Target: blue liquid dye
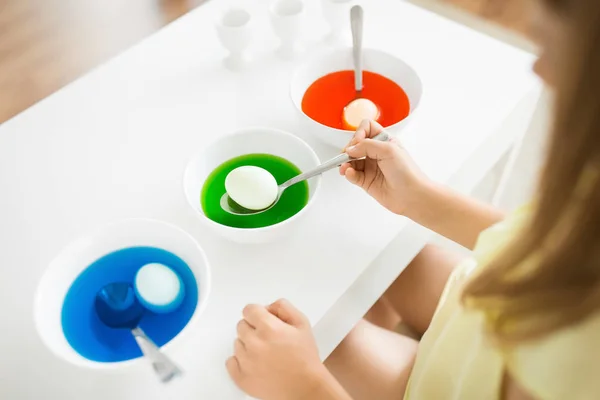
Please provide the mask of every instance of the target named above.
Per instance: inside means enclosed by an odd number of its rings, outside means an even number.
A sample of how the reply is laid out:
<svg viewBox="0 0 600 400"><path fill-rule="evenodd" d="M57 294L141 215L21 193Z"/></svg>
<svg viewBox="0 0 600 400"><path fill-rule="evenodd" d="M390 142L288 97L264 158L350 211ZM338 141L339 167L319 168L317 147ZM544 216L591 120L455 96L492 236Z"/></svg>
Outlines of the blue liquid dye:
<svg viewBox="0 0 600 400"><path fill-rule="evenodd" d="M180 276L185 288L185 298L178 309L169 314L154 314L147 310L139 325L158 346L162 346L176 336L186 325L194 313L198 300L198 287L193 273L185 262L171 252L152 247L130 247L107 254L90 265L78 276L69 289L63 303L61 319L63 331L66 339L73 349L86 359L99 362L117 362L142 357L141 352L129 330L125 329L112 329L102 323L96 313L94 306L95 296L100 289L107 284L115 282L128 282L133 285L136 272L144 265L150 263L160 263L170 267Z"/></svg>

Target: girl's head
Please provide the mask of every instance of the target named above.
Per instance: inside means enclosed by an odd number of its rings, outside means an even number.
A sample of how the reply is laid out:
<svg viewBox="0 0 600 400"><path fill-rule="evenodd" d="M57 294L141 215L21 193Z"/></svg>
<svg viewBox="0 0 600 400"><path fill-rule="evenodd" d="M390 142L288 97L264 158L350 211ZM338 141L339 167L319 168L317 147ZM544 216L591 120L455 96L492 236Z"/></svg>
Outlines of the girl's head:
<svg viewBox="0 0 600 400"><path fill-rule="evenodd" d="M555 95L554 122L548 155L537 195L535 211L529 224L507 249L467 285L464 294L466 302L487 312L492 331L499 340L507 343L536 338L581 321L600 310L600 0L534 0L535 4L531 33L540 46L541 55L535 67L536 72L552 87Z"/></svg>

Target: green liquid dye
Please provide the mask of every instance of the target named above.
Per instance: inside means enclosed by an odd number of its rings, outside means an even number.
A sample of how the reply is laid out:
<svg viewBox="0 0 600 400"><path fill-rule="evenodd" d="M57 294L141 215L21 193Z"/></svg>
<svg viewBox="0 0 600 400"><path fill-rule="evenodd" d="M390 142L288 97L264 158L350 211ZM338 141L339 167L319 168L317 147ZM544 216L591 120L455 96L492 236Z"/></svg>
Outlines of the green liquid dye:
<svg viewBox="0 0 600 400"><path fill-rule="evenodd" d="M309 196L309 187L306 181L295 184L284 191L280 199L270 210L254 215L233 215L223 210L220 205L220 200L225 192L225 178L232 170L241 166L256 166L264 169L271 173L279 185L302 172L294 164L280 157L268 154L248 154L231 159L217 167L208 177L203 186L201 196L201 205L206 216L210 219L223 225L238 228L258 228L273 225L288 219L297 213L307 204Z"/></svg>

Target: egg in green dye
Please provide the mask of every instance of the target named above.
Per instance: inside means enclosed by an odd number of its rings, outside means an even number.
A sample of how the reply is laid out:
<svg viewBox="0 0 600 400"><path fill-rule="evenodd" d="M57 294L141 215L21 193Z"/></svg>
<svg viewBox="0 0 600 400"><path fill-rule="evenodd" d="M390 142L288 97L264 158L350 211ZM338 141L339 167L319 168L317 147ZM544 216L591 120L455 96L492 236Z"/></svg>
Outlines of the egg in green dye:
<svg viewBox="0 0 600 400"><path fill-rule="evenodd" d="M200 200L205 215L211 220L223 225L238 228L258 228L273 225L288 219L297 213L308 203L309 195L309 187L306 181L295 184L284 191L280 199L270 210L254 215L233 215L223 210L220 205L220 200L225 192L225 180L228 174L236 168L247 165L260 167L271 173L279 185L301 173L300 169L286 159L271 154L248 154L231 159L218 166L207 178L203 186Z"/></svg>

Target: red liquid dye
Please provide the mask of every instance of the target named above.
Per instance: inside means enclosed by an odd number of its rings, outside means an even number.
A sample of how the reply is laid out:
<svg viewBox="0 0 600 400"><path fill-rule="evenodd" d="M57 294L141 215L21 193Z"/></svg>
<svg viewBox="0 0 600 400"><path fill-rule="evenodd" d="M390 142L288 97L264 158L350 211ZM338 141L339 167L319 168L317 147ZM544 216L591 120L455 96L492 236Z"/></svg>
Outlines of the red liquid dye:
<svg viewBox="0 0 600 400"><path fill-rule="evenodd" d="M303 97L301 106L304 113L315 121L332 128L346 130L343 121L343 110L356 96L354 85L354 70L346 70L331 73L320 78L310 85ZM391 80L379 74L363 70L363 88L361 97L371 100L379 107L380 115L377 121L385 128L399 122L408 116L410 112L410 103L407 95L401 87Z"/></svg>

